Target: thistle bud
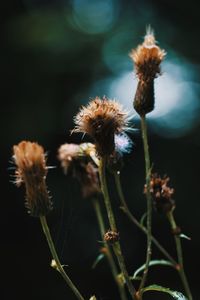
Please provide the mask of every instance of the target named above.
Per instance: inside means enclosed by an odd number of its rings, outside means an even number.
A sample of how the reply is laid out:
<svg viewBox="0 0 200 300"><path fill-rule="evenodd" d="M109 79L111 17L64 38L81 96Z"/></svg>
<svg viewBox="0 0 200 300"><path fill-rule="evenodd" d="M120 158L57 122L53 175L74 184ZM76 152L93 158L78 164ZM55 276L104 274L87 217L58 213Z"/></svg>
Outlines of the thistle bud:
<svg viewBox="0 0 200 300"><path fill-rule="evenodd" d="M150 112L154 109L154 79L160 75L161 75L160 65L166 54L165 51L156 45L154 34L150 27L149 27L146 34L144 38L144 42L135 49L131 51L130 55L135 65L135 71L139 81L138 84L134 101L134 107L138 114L142 116Z"/></svg>
<svg viewBox="0 0 200 300"><path fill-rule="evenodd" d="M26 192L26 206L29 212L33 216L38 217L46 215L52 208L52 203L50 199L45 180L46 179L47 171L46 160L43 147L35 143L27 141L23 141L17 145L12 148L14 153L13 158L17 168L15 173L16 175L16 185L19 186L23 183L25 184Z"/></svg>
<svg viewBox="0 0 200 300"><path fill-rule="evenodd" d="M108 243L113 244L118 241L119 241L119 234L118 232L109 230L109 231L106 232L104 236L104 241L106 241Z"/></svg>

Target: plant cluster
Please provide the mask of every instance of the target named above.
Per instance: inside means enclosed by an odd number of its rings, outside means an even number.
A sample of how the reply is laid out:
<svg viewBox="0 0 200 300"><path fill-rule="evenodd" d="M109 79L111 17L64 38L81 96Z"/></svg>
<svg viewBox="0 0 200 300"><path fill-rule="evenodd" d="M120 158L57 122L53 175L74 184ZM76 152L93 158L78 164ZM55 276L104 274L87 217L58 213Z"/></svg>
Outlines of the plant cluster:
<svg viewBox="0 0 200 300"><path fill-rule="evenodd" d="M184 269L181 241L183 235L180 228L176 225L174 214L175 207L174 190L169 184L170 179L167 175L161 176L152 170L149 152L146 115L154 109L154 80L161 75L161 64L167 53L157 45L153 31L149 28L144 38L144 42L135 49L131 50L130 56L135 66L135 73L138 79L138 83L133 105L141 120L141 133L144 147L145 175L144 193L147 203L146 216L146 225L138 220L130 210L124 196L120 180L120 173L124 163L124 154L131 152L132 148L132 142L127 133L129 129L128 115L119 102L106 98L96 97L90 101L88 105L82 107L74 119L75 126L71 133L80 132L89 135L95 143L65 144L58 149L58 158L65 173L74 177L79 181L83 198L90 198L98 222L103 244L100 250L101 254L106 257L115 282L119 292L119 300L143 300L143 294L149 291L155 291L167 293L176 299L185 299L192 300L192 296ZM58 271L79 300L86 299L68 276L59 258L48 226L46 217L54 207L45 182L48 170L46 162L46 157L43 147L34 142L23 141L13 147L13 159L16 166L16 178L15 182L17 186L25 185L26 193L26 206L30 215L39 218L51 252L52 258L51 265ZM147 237L146 254L146 261L132 276L128 273L120 241L120 231L118 227L116 217L113 211L109 188L107 181L107 171L113 175L117 192L121 203L121 209L127 216ZM146 285L150 267L155 265L170 266L176 270L182 282L185 296L181 293L159 285ZM152 208L164 215L168 219L175 242L177 258L173 258L169 253L152 234ZM152 259L152 242L160 250L164 257L160 260ZM99 200L103 195L108 220L104 220L101 204ZM106 230L105 222L109 222L109 230ZM92 295L91 300L97 298Z"/></svg>

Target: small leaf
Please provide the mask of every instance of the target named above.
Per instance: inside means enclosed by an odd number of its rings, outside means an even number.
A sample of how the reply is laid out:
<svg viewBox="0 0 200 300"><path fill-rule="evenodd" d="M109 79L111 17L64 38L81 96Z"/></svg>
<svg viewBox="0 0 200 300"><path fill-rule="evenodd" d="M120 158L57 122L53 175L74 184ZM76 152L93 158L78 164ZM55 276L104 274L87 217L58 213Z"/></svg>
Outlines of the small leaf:
<svg viewBox="0 0 200 300"><path fill-rule="evenodd" d="M144 222L147 216L147 212L145 212L142 216L140 220L140 224L143 226L144 226Z"/></svg>
<svg viewBox="0 0 200 300"><path fill-rule="evenodd" d="M162 260L151 260L149 264L149 267L157 265L161 265L174 267L174 266L170 261ZM143 271L144 270L146 265L145 264L143 265L135 271L135 272L131 279L135 279L139 273Z"/></svg>
<svg viewBox="0 0 200 300"><path fill-rule="evenodd" d="M182 293L175 291L172 290L168 288L157 285L150 285L152 286L148 286L143 289L142 288L142 293L149 291L154 291L163 292L168 294L172 296L174 299L179 300L187 300L187 299Z"/></svg>
<svg viewBox="0 0 200 300"><path fill-rule="evenodd" d="M96 268L97 264L106 256L102 253L101 254L100 253L94 262L92 266L92 269Z"/></svg>
<svg viewBox="0 0 200 300"><path fill-rule="evenodd" d="M179 236L180 237L188 240L192 240L191 239L190 237L186 235L181 233Z"/></svg>

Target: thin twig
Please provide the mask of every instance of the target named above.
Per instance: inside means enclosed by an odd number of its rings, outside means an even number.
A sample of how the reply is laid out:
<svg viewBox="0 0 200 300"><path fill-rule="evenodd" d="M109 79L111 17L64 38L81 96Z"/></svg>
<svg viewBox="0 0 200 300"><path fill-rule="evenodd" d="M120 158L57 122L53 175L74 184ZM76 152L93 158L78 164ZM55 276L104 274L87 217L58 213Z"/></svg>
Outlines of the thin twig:
<svg viewBox="0 0 200 300"><path fill-rule="evenodd" d="M181 239L179 235L175 234L174 235L174 236L176 247L177 254L179 266L178 270L184 287L186 293L189 300L191 300L193 299L186 275L184 269L183 260L183 256L181 243ZM176 231L177 227L177 225L174 218L173 211L170 211L167 215L168 219L172 229L172 231Z"/></svg>
<svg viewBox="0 0 200 300"><path fill-rule="evenodd" d="M128 207L123 193L121 184L120 179L120 173L116 172L114 172L114 174L115 182L116 186L120 201L122 206L121 207L122 210L127 216L137 227L147 235L147 231L146 227L142 225L130 211ZM176 269L177 263L174 259L168 252L159 242L155 237L151 235L151 237L152 241L155 245L163 254L174 266L175 270Z"/></svg>
<svg viewBox="0 0 200 300"><path fill-rule="evenodd" d="M41 224L48 243L49 248L53 258L56 264L56 268L60 273L63 278L67 284L71 289L79 300L84 300L83 296L80 293L71 280L65 272L62 265L61 264L56 251L49 229L45 216L41 216L40 219Z"/></svg>

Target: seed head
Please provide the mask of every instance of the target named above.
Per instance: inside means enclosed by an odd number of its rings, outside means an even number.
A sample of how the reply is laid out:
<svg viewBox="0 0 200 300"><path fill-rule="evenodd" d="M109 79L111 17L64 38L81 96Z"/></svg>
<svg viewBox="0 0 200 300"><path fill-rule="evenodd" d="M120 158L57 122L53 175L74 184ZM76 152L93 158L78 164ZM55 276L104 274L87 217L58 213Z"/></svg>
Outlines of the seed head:
<svg viewBox="0 0 200 300"><path fill-rule="evenodd" d="M135 49L131 50L130 56L135 64L136 74L137 75L139 80L146 83L153 80L154 79L159 75L160 75L160 64L164 58L166 54L166 52L162 49L156 45L156 42L154 34L152 29L149 27L144 38L144 42Z"/></svg>
<svg viewBox="0 0 200 300"><path fill-rule="evenodd" d="M121 132L126 128L127 124L127 114L122 108L120 104L114 100L110 100L105 97L102 99L96 97L85 107L83 106L80 111L76 116L74 120L76 125L74 131L86 133L94 139L97 152L99 156L105 156L111 154L114 150L115 146L114 135Z"/></svg>
<svg viewBox="0 0 200 300"><path fill-rule="evenodd" d="M151 175L150 186L150 190L154 203L154 205L157 211L167 213L173 209L174 209L175 205L175 201L172 198L172 197L174 193L174 189L169 187L168 184L168 183L170 179L169 177L165 176L162 178L156 173ZM145 185L144 192L145 194L147 189Z"/></svg>
<svg viewBox="0 0 200 300"><path fill-rule="evenodd" d="M17 145L13 146L13 153L14 151L13 159L17 167L16 172L16 185L19 186L23 183L25 184L26 192L26 206L28 209L30 214L37 217L45 215L52 209L52 203L49 196L47 189L45 180L47 173L46 161L43 147L35 143L27 141L22 141Z"/></svg>
<svg viewBox="0 0 200 300"><path fill-rule="evenodd" d="M133 147L133 143L131 139L129 138L127 134L123 132L124 133L116 134L115 137L115 151L108 157L107 161L107 165L108 169L112 172L116 172L121 170L122 169L124 164L123 159L123 155L131 152Z"/></svg>

